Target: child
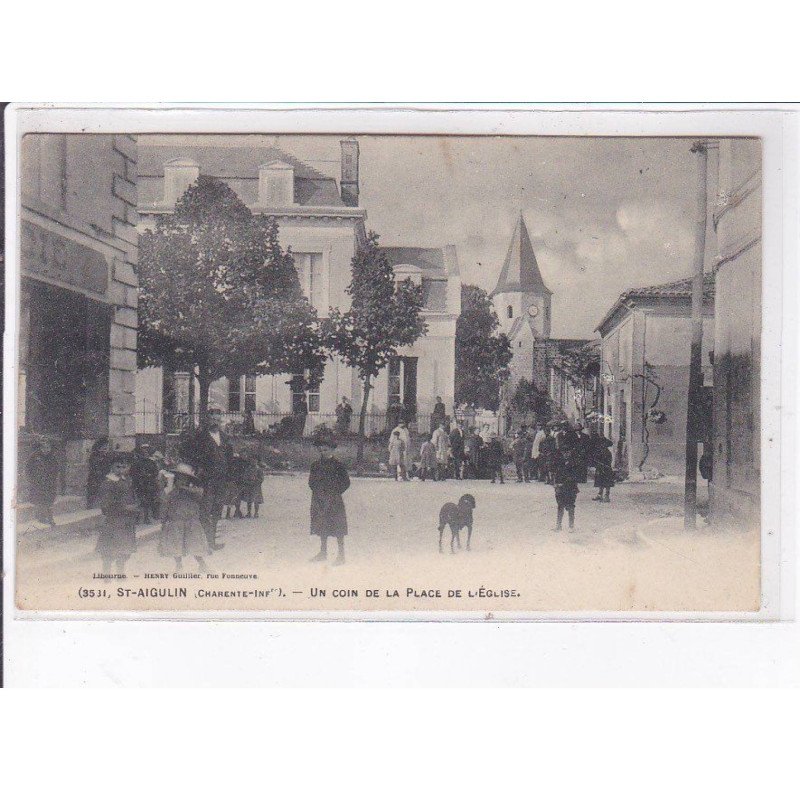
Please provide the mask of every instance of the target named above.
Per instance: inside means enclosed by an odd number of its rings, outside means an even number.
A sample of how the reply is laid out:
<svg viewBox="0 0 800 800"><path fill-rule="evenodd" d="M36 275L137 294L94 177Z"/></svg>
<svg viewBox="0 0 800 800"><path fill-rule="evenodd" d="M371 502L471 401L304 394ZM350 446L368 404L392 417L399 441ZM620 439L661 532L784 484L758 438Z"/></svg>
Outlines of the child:
<svg viewBox="0 0 800 800"><path fill-rule="evenodd" d="M389 466L393 468L394 478L396 482L401 476L403 480L407 480L407 477L404 463L405 461L405 443L401 440L399 432L395 430L392 434L389 445Z"/></svg>
<svg viewBox="0 0 800 800"><path fill-rule="evenodd" d="M244 461L236 451L230 461L223 499L223 515L225 519L238 518L242 518L241 507L241 502L243 491L242 477L244 465Z"/></svg>
<svg viewBox="0 0 800 800"><path fill-rule="evenodd" d="M110 469L100 489L100 507L104 516L104 524L100 531L96 549L102 560L102 572L110 574L112 561L116 562L117 572L123 575L126 561L136 549L136 540L135 527L139 512L139 507L135 499L130 473L131 455L125 452L115 451L110 454Z"/></svg>
<svg viewBox="0 0 800 800"><path fill-rule="evenodd" d="M135 450L130 472L135 495L140 507L141 521L146 524L153 520L157 519L159 512L159 466L151 455L150 450L146 445Z"/></svg>
<svg viewBox="0 0 800 800"><path fill-rule="evenodd" d="M264 471L257 459L252 456L245 460L242 471L242 491L240 499L246 504L246 518L258 518L260 505L263 501L262 485L264 477Z"/></svg>
<svg viewBox="0 0 800 800"><path fill-rule="evenodd" d="M162 527L159 543L159 551L161 555L174 557L176 571L182 570L182 558L187 555L193 555L200 569L207 572L204 556L208 551L208 543L200 517L200 504L203 492L194 469L189 464L179 463L174 470L174 486L161 510Z"/></svg>
<svg viewBox="0 0 800 800"><path fill-rule="evenodd" d="M48 439L42 439L26 465L26 472L30 485L31 502L35 505L35 517L38 522L54 527L53 507L57 493L59 478L59 465L54 456L52 445Z"/></svg>
<svg viewBox="0 0 800 800"><path fill-rule="evenodd" d="M436 449L430 437L423 442L420 451L420 478L423 482L430 476L435 482L437 479L437 472Z"/></svg>
<svg viewBox="0 0 800 800"><path fill-rule="evenodd" d="M499 477L500 484L504 484L503 463L505 455L502 443L497 435L493 435L486 449L486 459L487 467L491 476L491 483L494 484Z"/></svg>
<svg viewBox="0 0 800 800"><path fill-rule="evenodd" d="M336 537L338 546L338 555L334 565L345 564L344 536L348 533L347 517L342 495L350 487L350 480L345 466L332 456L336 443L332 433L328 431L322 431L315 434L313 442L318 449L320 459L312 464L309 477L309 486L312 492L310 514L310 533L320 537L320 552L311 560L317 562L327 560L327 537Z"/></svg>
<svg viewBox="0 0 800 800"><path fill-rule="evenodd" d="M573 449L565 447L560 444L558 449L554 451L551 457L551 471L557 506L557 522L555 530L561 531L564 511L567 510L570 530L574 528L575 505L578 492L577 477L577 471L578 467L577 456Z"/></svg>

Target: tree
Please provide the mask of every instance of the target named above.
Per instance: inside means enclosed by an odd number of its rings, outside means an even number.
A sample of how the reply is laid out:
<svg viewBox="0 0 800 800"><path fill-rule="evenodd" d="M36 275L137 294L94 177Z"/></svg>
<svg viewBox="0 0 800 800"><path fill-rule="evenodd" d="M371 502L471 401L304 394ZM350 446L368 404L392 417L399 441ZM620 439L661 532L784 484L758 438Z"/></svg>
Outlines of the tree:
<svg viewBox="0 0 800 800"><path fill-rule="evenodd" d="M584 421L592 408L588 403L593 396L593 389L594 383L600 371L600 356L597 342L588 342L588 343L565 351L558 354L552 359L552 366L559 372L565 376L576 390L576 397L581 417Z"/></svg>
<svg viewBox="0 0 800 800"><path fill-rule="evenodd" d="M281 250L276 220L253 214L226 183L212 177L200 176L177 202L174 213L160 218L154 231L144 233L140 240L139 283L139 366L160 366L191 371L199 380L200 419L206 419L210 383L222 377L234 378L246 373L271 374L308 370L315 376L321 375L325 360L316 313L303 297L291 253Z"/></svg>
<svg viewBox="0 0 800 800"><path fill-rule="evenodd" d="M539 423L550 419L555 415L556 410L552 401L547 392L538 389L532 381L522 378L516 386L508 407L512 420L528 420L533 415Z"/></svg>
<svg viewBox="0 0 800 800"><path fill-rule="evenodd" d="M507 335L497 332L500 324L487 293L476 285L463 285L461 292L462 309L456 325L455 356L455 404L468 404L497 411L501 385L508 375L508 366L512 358L511 346Z"/></svg>
<svg viewBox="0 0 800 800"><path fill-rule="evenodd" d="M343 312L338 309L331 309L329 319L323 322L324 340L328 348L338 354L348 366L357 370L362 386L362 399L359 422L357 464L360 469L363 459L365 422L372 382L397 353L399 348L413 344L428 329L420 314L423 300L421 287L416 286L408 279L396 284L393 270L378 244L379 235L370 231L364 245L359 247L352 260L351 281L346 291L351 299L350 309Z"/></svg>

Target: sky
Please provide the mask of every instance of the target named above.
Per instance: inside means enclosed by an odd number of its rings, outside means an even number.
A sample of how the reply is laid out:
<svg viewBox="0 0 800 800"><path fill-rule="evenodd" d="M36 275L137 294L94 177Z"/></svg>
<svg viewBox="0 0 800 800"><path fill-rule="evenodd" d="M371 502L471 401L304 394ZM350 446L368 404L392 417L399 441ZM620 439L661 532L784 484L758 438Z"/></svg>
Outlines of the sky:
<svg viewBox="0 0 800 800"><path fill-rule="evenodd" d="M463 282L474 283L491 292L496 283L518 215L523 212L544 281L553 293L552 336L560 338L593 338L595 327L621 293L628 288L655 284L690 276L694 246L694 218L697 157L689 151L693 140L672 138L360 136L360 205L367 209L367 227L377 232L383 245L430 246L456 245ZM214 139L239 146L248 142L276 145L339 179L339 136L219 136Z"/></svg>

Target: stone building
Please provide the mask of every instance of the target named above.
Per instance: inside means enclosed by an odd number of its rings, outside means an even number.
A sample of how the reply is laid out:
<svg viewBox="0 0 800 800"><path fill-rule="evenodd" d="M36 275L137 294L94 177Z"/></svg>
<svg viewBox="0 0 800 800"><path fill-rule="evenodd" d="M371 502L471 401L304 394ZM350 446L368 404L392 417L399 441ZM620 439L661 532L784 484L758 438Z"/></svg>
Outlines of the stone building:
<svg viewBox="0 0 800 800"><path fill-rule="evenodd" d="M506 396L510 397L521 379L531 380L543 391L547 390L549 382L549 367L547 351L541 346L544 340L550 339L552 294L543 281L523 216L519 215L495 288L491 294L495 311L500 321L501 329L509 338L512 350L512 360L509 366L510 374L505 390Z"/></svg>
<svg viewBox="0 0 800 800"><path fill-rule="evenodd" d="M716 278L716 315L714 327L713 457L713 477L711 485L712 514L717 518L734 515L739 519L758 521L760 510L760 481L761 295L762 267L761 146L758 139L726 139L718 142L719 190L712 221L717 240L717 255L714 271Z"/></svg>
<svg viewBox="0 0 800 800"><path fill-rule="evenodd" d="M354 139L341 140L335 170L329 160L314 166L275 146L225 141L229 137L205 136L183 141L183 137L153 136L140 138L139 207L143 227L154 227L158 215L171 213L177 200L201 173L224 180L253 212L277 218L281 247L291 248L304 292L321 317L327 316L330 307L348 308L352 257L366 239L366 210L359 206L359 146ZM437 394L453 406L455 321L460 311L460 281L454 248L386 247L385 251L399 279L408 277L423 287L428 335L401 353L377 379L369 411L377 416L385 413L388 406L399 402L423 414L431 412ZM327 363L321 384L303 392L294 390L291 375L260 376L244 375L234 382L222 378L211 386L210 405L230 413L234 421L245 408L255 412L256 427L263 429L305 404L309 410L306 433L320 422L331 423L338 401L345 395L356 409L361 403L361 387L356 372L337 359ZM164 374L160 367L140 371L137 381L137 423L139 433L160 433L171 418L193 413L198 389L187 373Z"/></svg>
<svg viewBox="0 0 800 800"><path fill-rule="evenodd" d="M664 284L631 289L622 294L597 327L602 338L601 347L600 376L603 388L604 433L614 444L615 466L625 474L636 475L642 469L654 469L665 474L682 475L684 471L691 329L691 278ZM709 392L713 379L711 362L714 337L714 275L708 274L705 279L703 318L703 364L704 384Z"/></svg>
<svg viewBox="0 0 800 800"><path fill-rule="evenodd" d="M122 135L66 134L27 134L21 141L21 166L19 391L20 463L24 462L30 442L37 435L48 435L64 453L66 491L83 492L88 451L98 438L108 437L113 445L126 449L134 444L137 317L137 216L136 212L137 146L134 137Z"/></svg>

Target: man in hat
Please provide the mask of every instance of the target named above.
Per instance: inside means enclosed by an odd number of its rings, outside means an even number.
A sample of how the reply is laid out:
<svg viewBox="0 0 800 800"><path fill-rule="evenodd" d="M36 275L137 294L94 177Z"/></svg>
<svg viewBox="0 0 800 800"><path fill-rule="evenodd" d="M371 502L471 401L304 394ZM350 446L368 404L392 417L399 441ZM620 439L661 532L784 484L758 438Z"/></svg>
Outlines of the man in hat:
<svg viewBox="0 0 800 800"><path fill-rule="evenodd" d="M221 429L221 412L217 409L209 409L206 423L193 438L187 441L181 449L180 455L183 460L196 468L203 483L204 494L201 512L209 549L214 550L222 549L224 545L216 541L218 522L221 516L225 495L229 469L233 456L232 446Z"/></svg>
<svg viewBox="0 0 800 800"><path fill-rule="evenodd" d="M319 459L310 466L309 485L312 493L310 511L310 535L320 537L320 552L311 560L317 562L327 560L327 541L329 537L335 537L338 545L338 556L333 565L345 564L344 536L348 535L348 527L345 507L342 496L350 485L349 475L344 465L334 457L333 452L336 447L336 441L331 431L318 431L313 438L313 443L318 449Z"/></svg>

